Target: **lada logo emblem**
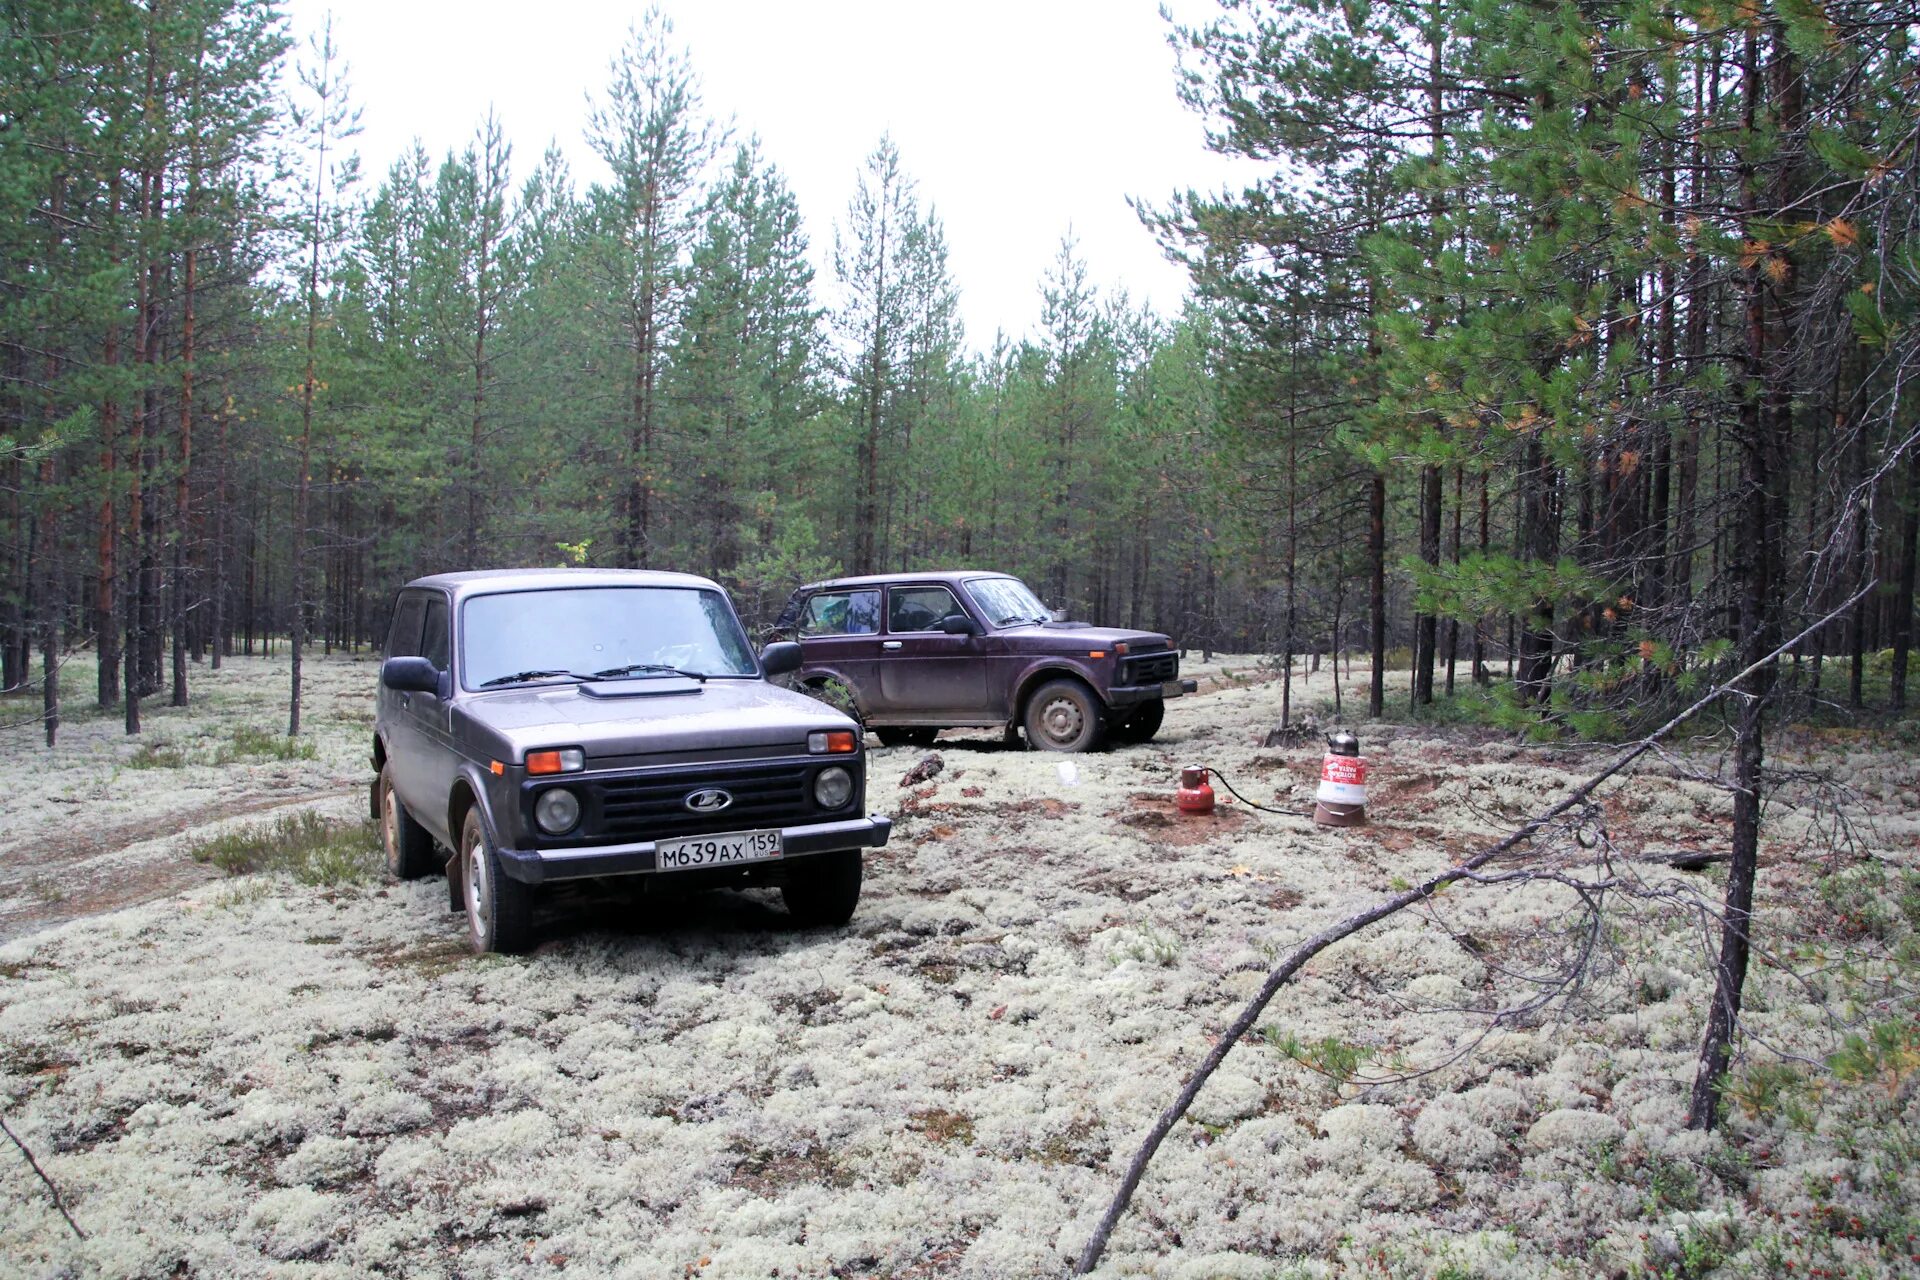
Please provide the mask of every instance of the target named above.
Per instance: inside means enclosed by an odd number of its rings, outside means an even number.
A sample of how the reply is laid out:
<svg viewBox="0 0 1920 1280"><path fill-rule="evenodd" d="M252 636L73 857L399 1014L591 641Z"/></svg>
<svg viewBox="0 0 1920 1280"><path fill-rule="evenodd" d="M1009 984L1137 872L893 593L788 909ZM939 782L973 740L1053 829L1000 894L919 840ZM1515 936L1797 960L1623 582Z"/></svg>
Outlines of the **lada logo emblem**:
<svg viewBox="0 0 1920 1280"><path fill-rule="evenodd" d="M729 792L716 788L706 788L689 793L684 800L684 805L688 810L698 813L715 813L727 808L732 802L733 798Z"/></svg>

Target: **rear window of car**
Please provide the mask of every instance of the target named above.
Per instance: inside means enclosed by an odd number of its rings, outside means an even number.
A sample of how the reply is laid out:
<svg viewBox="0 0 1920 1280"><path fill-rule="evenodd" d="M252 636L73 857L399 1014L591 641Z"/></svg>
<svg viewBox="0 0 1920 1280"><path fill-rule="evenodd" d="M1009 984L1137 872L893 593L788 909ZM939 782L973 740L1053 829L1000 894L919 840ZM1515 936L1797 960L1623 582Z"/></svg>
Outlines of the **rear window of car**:
<svg viewBox="0 0 1920 1280"><path fill-rule="evenodd" d="M888 594L888 628L890 632L926 632L939 630L943 618L962 611L953 594L944 586L890 587Z"/></svg>
<svg viewBox="0 0 1920 1280"><path fill-rule="evenodd" d="M880 590L874 589L848 592L819 593L810 599L802 613L799 634L804 637L877 634L880 629Z"/></svg>

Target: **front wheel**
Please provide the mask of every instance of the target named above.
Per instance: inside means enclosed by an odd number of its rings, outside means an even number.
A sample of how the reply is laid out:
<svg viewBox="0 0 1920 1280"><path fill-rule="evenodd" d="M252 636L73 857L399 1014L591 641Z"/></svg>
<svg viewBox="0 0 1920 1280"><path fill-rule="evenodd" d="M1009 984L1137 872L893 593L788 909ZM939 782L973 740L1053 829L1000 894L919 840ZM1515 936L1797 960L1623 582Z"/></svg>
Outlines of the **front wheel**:
<svg viewBox="0 0 1920 1280"><path fill-rule="evenodd" d="M1139 705L1126 719L1115 726L1113 731L1116 738L1130 744L1141 744L1150 741L1161 727L1164 717L1164 702L1158 698Z"/></svg>
<svg viewBox="0 0 1920 1280"><path fill-rule="evenodd" d="M1030 745L1046 750L1066 752L1085 752L1098 748L1103 730L1100 702L1086 685L1076 680L1060 679L1043 684L1028 700L1024 716L1027 739Z"/></svg>
<svg viewBox="0 0 1920 1280"><path fill-rule="evenodd" d="M468 811L461 836L461 866L470 947L475 954L497 953L518 954L528 950L532 942L532 892L530 887L505 875L487 834L477 807Z"/></svg>
<svg viewBox="0 0 1920 1280"><path fill-rule="evenodd" d="M848 923L860 897L863 869L862 850L852 849L816 855L798 860L786 870L791 879L781 888L782 899L795 923L801 927L838 927Z"/></svg>
<svg viewBox="0 0 1920 1280"><path fill-rule="evenodd" d="M418 879L437 872L440 868L433 858L433 840L427 830L413 818L395 792L391 779L391 764L384 764L381 769L379 785L382 842L389 874L397 880Z"/></svg>

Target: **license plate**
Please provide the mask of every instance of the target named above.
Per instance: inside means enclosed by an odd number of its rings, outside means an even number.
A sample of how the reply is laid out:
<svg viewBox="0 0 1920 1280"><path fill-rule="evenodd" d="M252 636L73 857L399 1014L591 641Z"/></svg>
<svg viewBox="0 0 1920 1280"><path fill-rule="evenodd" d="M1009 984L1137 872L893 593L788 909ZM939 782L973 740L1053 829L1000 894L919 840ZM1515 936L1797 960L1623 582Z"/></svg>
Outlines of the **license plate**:
<svg viewBox="0 0 1920 1280"><path fill-rule="evenodd" d="M1163 699L1169 699L1183 696L1186 691L1183 682L1179 680L1173 680L1162 684L1161 690Z"/></svg>
<svg viewBox="0 0 1920 1280"><path fill-rule="evenodd" d="M781 858L783 852L782 837L778 830L757 830L660 841L656 845L656 868L665 871L763 861Z"/></svg>

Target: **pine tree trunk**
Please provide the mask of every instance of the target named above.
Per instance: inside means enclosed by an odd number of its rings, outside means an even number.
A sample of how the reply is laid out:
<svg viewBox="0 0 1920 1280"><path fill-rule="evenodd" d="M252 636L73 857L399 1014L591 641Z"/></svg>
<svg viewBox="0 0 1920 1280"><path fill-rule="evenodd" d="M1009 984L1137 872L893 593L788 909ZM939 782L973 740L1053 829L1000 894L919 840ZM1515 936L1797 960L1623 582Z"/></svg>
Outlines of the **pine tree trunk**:
<svg viewBox="0 0 1920 1280"><path fill-rule="evenodd" d="M186 653L187 645L188 589L185 552L191 515L190 481L192 461L195 296L197 253L190 245L185 254L181 339L181 391L175 507L176 530L173 550L172 687L171 705L184 708L189 702ZM191 234L191 200L186 210Z"/></svg>
<svg viewBox="0 0 1920 1280"><path fill-rule="evenodd" d="M96 571L94 597L94 623L97 666L97 705L103 709L111 707L120 697L119 664L119 624L116 606L118 529L115 496L117 477L116 451L119 422L119 400L109 391L100 407L100 455L101 491L96 521ZM102 348L102 366L111 373L119 364L118 327L109 325ZM119 182L117 174L109 186L108 208L117 203Z"/></svg>
<svg viewBox="0 0 1920 1280"><path fill-rule="evenodd" d="M227 505L228 434L227 412L223 406L216 409L218 457L212 518L211 539L212 576L211 615L208 628L211 639L209 665L212 670L222 670L223 659L231 650L228 634L228 549L229 519Z"/></svg>
<svg viewBox="0 0 1920 1280"><path fill-rule="evenodd" d="M1522 476L1522 559L1536 566L1550 565L1557 559L1561 516L1557 471L1548 458L1538 434L1530 436L1523 447ZM1519 638L1518 679L1522 703L1545 705L1549 699L1555 654L1554 624L1556 603L1550 595L1534 600Z"/></svg>
<svg viewBox="0 0 1920 1280"><path fill-rule="evenodd" d="M1420 479L1420 524L1419 535L1421 560L1432 570L1437 570L1440 560L1440 541L1443 493L1439 467L1430 465L1422 468ZM1437 641L1437 617L1429 613L1418 613L1415 622L1415 661L1412 703L1416 708L1432 703Z"/></svg>
<svg viewBox="0 0 1920 1280"><path fill-rule="evenodd" d="M1384 670L1386 645L1385 550L1386 476L1377 470L1371 478L1369 493L1369 527L1368 548L1370 583L1371 675L1369 701L1369 716L1376 719L1384 713Z"/></svg>
<svg viewBox="0 0 1920 1280"><path fill-rule="evenodd" d="M1462 467L1457 463L1454 469L1454 495L1451 537L1451 559L1457 578L1461 557L1462 512L1463 508L1463 480ZM1455 677L1460 627L1458 618L1450 615L1446 622L1444 651L1445 655L1445 692L1450 699L1455 694Z"/></svg>
<svg viewBox="0 0 1920 1280"><path fill-rule="evenodd" d="M1891 708L1896 712L1905 711L1907 703L1907 681L1913 637L1917 569L1920 565L1920 446L1915 446L1908 455L1908 478L1904 516L1900 536L1902 569L1894 601L1893 660L1891 676Z"/></svg>
<svg viewBox="0 0 1920 1280"><path fill-rule="evenodd" d="M1745 324L1741 398L1738 421L1739 475L1738 555L1740 664L1750 666L1778 646L1790 475L1786 464L1791 408L1782 391L1787 376L1770 352L1766 277L1758 261L1743 272ZM1735 724L1735 783L1731 857L1721 915L1721 946L1714 973L1715 985L1689 1103L1687 1127L1711 1130L1718 1121L1722 1085L1731 1057L1751 951L1750 924L1757 873L1762 810L1765 718L1778 664L1771 661L1747 679ZM1759 95L1759 31L1748 26L1743 63L1743 122L1748 138L1754 137ZM1759 220L1752 164L1743 156L1740 167L1743 231ZM1776 57L1791 59L1781 41Z"/></svg>

